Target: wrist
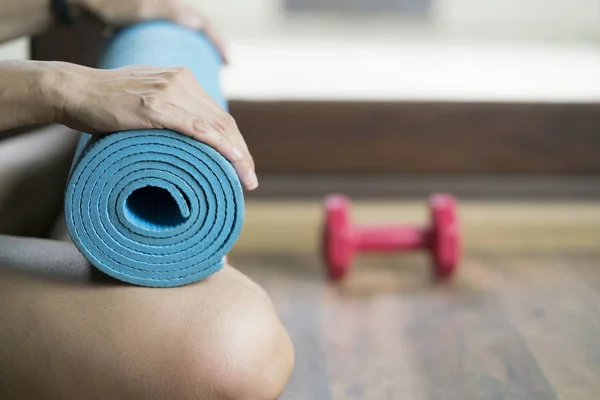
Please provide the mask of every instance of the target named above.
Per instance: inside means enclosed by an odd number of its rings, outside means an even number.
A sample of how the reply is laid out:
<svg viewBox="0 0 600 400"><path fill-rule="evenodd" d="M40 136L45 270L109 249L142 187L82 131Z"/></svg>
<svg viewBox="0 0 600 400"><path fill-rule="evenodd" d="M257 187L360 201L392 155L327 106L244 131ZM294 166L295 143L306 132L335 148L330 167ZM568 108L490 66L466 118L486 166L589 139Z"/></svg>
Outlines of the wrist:
<svg viewBox="0 0 600 400"><path fill-rule="evenodd" d="M40 108L44 110L43 115L44 123L53 123L64 124L65 120L65 109L70 102L69 100L72 96L70 91L78 78L76 71L78 67L83 68L72 64L61 62L40 62L39 68L35 78L35 85L38 89L39 95Z"/></svg>
<svg viewBox="0 0 600 400"><path fill-rule="evenodd" d="M54 93L57 91L52 82L56 79L50 63L46 62L31 61L30 68L27 69L29 77L28 77L31 99L29 100L35 107L36 112L34 116L36 124L46 124L55 122Z"/></svg>

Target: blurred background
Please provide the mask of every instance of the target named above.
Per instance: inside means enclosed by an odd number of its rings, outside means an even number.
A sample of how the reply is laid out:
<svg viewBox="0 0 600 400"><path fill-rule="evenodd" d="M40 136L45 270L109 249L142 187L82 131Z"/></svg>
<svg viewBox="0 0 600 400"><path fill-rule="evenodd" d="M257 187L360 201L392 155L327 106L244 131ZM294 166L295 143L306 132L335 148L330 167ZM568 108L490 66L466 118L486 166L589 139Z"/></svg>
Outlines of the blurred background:
<svg viewBox="0 0 600 400"><path fill-rule="evenodd" d="M297 366L283 399L470 399L474 398L573 399L597 395L600 370L595 354L600 327L595 318L600 297L599 261L600 233L600 0L186 0L209 15L225 36L232 64L223 70L223 84L231 109L256 161L261 187L248 195L244 229L230 260L269 291L297 347ZM353 198L353 219L359 224L428 223L427 197L436 192L449 192L458 197L465 256L455 279L447 285L432 284L428 253L360 256L342 285L328 285L323 257L324 195L341 192ZM70 34L59 28L39 37L16 41L0 48L0 58L29 58L68 61L95 66L102 38L102 26L82 20ZM53 207L59 213L63 186L56 184ZM58 179L66 175L67 163Z"/></svg>
<svg viewBox="0 0 600 400"><path fill-rule="evenodd" d="M433 191L449 191L466 198L597 199L600 193L597 176L600 172L600 106L600 1L594 0L232 0L185 0L205 12L225 36L232 63L223 71L223 87L234 115L255 157L262 189L249 197L319 198L331 192L344 192L354 196L422 198ZM38 37L16 41L0 48L0 58L28 58L69 61L95 67L103 38L103 28L90 20L78 22L74 34L59 28Z"/></svg>
<svg viewBox="0 0 600 400"><path fill-rule="evenodd" d="M223 30L233 39L248 37L325 34L342 38L349 34L359 38L365 35L390 39L406 36L413 36L445 38L452 37L481 38L547 39L596 39L599 33L600 6L596 0L575 0L566 2L557 0L510 0L504 1L492 0L269 0L223 1L187 0L190 4L196 4L208 13Z"/></svg>
<svg viewBox="0 0 600 400"><path fill-rule="evenodd" d="M600 65L597 42L600 37L600 2L593 0L307 0L186 0L208 14L227 38L233 61L225 76L226 89L231 98L365 98L378 99L397 98L504 99L508 97L538 100L587 100L600 98L597 69ZM28 40L20 40L0 48L0 58L27 58L29 46Z"/></svg>
<svg viewBox="0 0 600 400"><path fill-rule="evenodd" d="M359 99L528 100L585 101L600 99L600 79L597 73L600 63L597 41L600 37L600 2L593 0L523 0L279 0L215 1L187 0L204 10L224 32L229 41L233 63L225 76L226 89L232 99Z"/></svg>
<svg viewBox="0 0 600 400"><path fill-rule="evenodd" d="M592 0L185 0L208 15L225 36L232 63L223 71L223 86L233 113L255 157L262 188L249 196L284 198L319 198L331 192L344 192L354 196L423 198L433 191L449 191L466 198L523 199L597 199L600 193L597 176L600 172L600 73L600 1ZM63 60L95 67L103 38L103 27L89 20L80 20L73 32L58 28L38 37L22 39L0 47L0 57Z"/></svg>
<svg viewBox="0 0 600 400"><path fill-rule="evenodd" d="M232 63L223 71L223 85L232 112L253 153L261 181L260 191L248 194L249 199L319 200L329 193L342 192L356 198L423 201L430 193L446 191L466 200L598 201L600 192L600 0L184 0L205 12L225 36ZM61 60L96 66L104 29L93 21L83 20L71 31L58 28L38 37L22 39L0 47L0 57ZM576 210L568 204L564 210Z"/></svg>

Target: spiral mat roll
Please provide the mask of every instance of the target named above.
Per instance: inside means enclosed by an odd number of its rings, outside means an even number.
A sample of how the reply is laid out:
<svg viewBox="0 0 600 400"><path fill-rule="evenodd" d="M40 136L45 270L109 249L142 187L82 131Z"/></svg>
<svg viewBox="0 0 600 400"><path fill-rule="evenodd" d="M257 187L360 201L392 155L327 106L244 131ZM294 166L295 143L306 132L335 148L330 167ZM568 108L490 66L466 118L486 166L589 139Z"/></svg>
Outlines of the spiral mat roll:
<svg viewBox="0 0 600 400"><path fill-rule="evenodd" d="M65 214L69 233L76 246L92 265L107 274L122 281L142 286L163 287L179 286L200 280L223 268L222 258L231 248L240 234L244 215L244 200L240 182L231 163L210 147L176 132L165 130L136 130L95 137L82 132L66 191ZM134 26L121 31L108 42L100 67L109 69L129 65L170 66L187 66L210 95L226 110L227 105L220 90L219 73L221 62L217 53L205 36L167 22L152 22Z"/></svg>

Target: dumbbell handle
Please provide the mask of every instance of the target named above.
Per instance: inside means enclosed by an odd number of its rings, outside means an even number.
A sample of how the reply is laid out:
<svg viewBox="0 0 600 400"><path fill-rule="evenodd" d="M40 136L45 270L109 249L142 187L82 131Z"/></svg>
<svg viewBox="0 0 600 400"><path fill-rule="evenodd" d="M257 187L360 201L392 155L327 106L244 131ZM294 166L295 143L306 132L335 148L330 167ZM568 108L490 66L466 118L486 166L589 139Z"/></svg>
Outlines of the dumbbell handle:
<svg viewBox="0 0 600 400"><path fill-rule="evenodd" d="M414 226L384 226L382 227L355 227L352 231L353 239L356 249L362 251L394 251L419 249L429 245L431 235L429 228L425 228Z"/></svg>

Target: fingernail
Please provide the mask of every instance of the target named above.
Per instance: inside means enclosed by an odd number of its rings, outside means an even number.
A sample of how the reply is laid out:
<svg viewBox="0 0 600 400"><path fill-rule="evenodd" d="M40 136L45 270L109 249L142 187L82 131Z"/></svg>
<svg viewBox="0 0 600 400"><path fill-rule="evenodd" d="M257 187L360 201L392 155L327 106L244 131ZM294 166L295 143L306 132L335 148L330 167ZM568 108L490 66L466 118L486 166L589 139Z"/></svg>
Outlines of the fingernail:
<svg viewBox="0 0 600 400"><path fill-rule="evenodd" d="M243 159L244 157L243 153L237 147L233 147L232 154L234 158L234 161L238 161Z"/></svg>
<svg viewBox="0 0 600 400"><path fill-rule="evenodd" d="M254 170L250 170L247 175L247 186L249 190L254 190L257 186L258 188L258 181L257 176Z"/></svg>

